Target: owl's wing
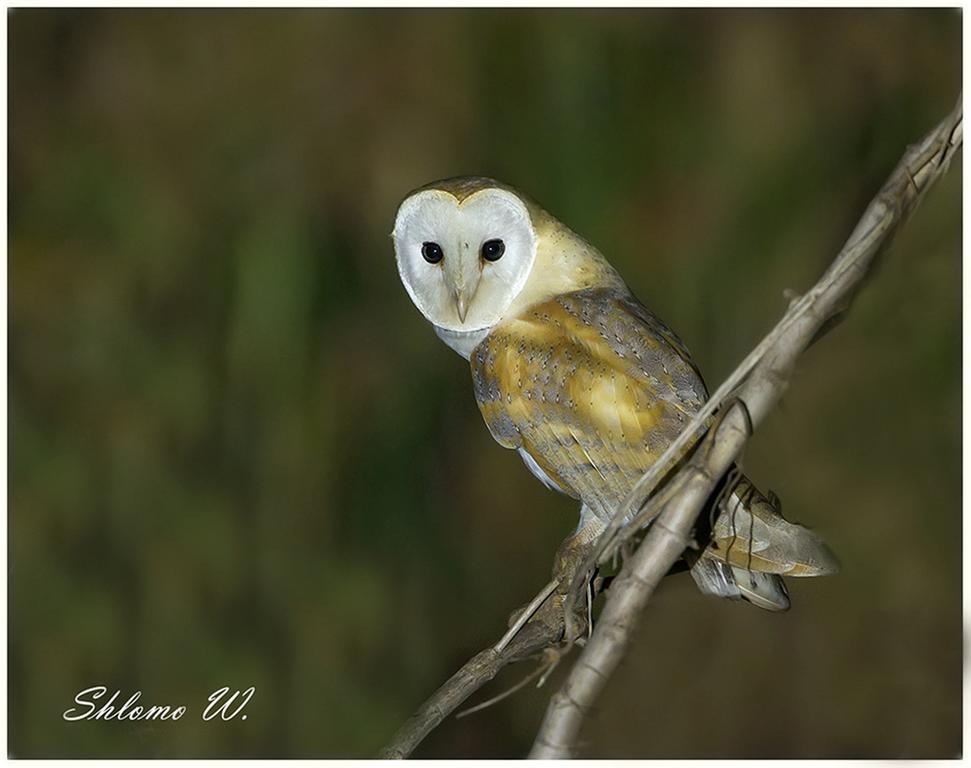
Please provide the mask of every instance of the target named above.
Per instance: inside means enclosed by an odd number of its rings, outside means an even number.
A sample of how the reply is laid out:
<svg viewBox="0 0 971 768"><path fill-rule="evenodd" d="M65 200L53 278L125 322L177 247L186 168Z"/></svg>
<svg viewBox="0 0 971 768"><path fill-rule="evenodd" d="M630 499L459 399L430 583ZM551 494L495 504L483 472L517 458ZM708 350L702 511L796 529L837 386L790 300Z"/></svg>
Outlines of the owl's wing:
<svg viewBox="0 0 971 768"><path fill-rule="evenodd" d="M656 460L706 398L704 385L683 344L672 331L628 294L613 289L589 289L556 297L496 327L473 352L470 359L477 402L494 438L506 447L521 449L563 490L581 500L606 519L647 468Z"/></svg>

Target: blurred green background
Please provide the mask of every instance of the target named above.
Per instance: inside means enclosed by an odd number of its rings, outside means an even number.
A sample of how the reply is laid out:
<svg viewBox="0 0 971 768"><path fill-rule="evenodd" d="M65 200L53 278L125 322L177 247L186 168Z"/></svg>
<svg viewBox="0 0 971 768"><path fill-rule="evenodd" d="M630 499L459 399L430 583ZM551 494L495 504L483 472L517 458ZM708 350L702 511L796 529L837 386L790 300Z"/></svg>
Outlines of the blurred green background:
<svg viewBox="0 0 971 768"><path fill-rule="evenodd" d="M493 443L474 404L467 365L437 340L400 285L388 236L399 199L418 184L456 174L488 174L518 186L603 250L642 300L679 332L714 387L785 310L787 289L804 290L820 274L903 151L950 110L961 86L961 19L958 11L614 12L572 11L17 11L9 16L10 637L9 750L17 756L372 756L424 698L470 655L501 636L508 613L547 580L553 548L576 525L575 503L544 490L515 455ZM583 734L586 756L612 757L949 757L961 752L960 338L961 168L958 162L903 231L845 323L806 355L787 398L751 443L744 465L756 482L782 496L787 516L819 530L843 561L838 577L791 583L793 610L781 616L704 598L685 574L668 578L646 612L635 644ZM525 755L556 679L473 717L448 721L419 749L418 756L511 757ZM179 723L67 723L60 718L79 690L98 684L190 710ZM244 722L202 723L207 694L221 685L257 688ZM532 669L524 664L507 671L477 698L496 693Z"/></svg>

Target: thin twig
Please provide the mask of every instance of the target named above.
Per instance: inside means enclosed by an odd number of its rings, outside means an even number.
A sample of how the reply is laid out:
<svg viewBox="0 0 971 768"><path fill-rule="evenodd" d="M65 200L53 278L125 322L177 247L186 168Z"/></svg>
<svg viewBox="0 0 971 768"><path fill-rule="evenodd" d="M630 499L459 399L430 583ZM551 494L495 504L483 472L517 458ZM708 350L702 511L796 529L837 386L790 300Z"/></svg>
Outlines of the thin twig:
<svg viewBox="0 0 971 768"><path fill-rule="evenodd" d="M460 719L472 714L483 710L501 701L515 693L524 687L530 682L548 671L550 667L550 662L545 662L538 665L536 669L517 683L499 694L479 704L456 713L455 718Z"/></svg>
<svg viewBox="0 0 971 768"><path fill-rule="evenodd" d="M610 591L610 596L591 638L559 691L553 695L529 756L539 758L566 758L574 752L583 720L621 660L638 616L660 581L685 548L697 516L744 447L750 435L783 394L795 363L804 350L843 314L882 248L938 178L944 174L963 137L962 107L960 98L952 113L920 142L908 151L870 205L832 265L813 288L792 305L782 320L726 381L650 471L645 474L619 508L599 545L575 575L573 590L577 590L595 564L609 554L626 516L643 505L642 490L652 491L672 463L680 460L712 415L741 383L737 397L685 464L667 484L677 492L665 495L667 500L634 554L625 562Z"/></svg>

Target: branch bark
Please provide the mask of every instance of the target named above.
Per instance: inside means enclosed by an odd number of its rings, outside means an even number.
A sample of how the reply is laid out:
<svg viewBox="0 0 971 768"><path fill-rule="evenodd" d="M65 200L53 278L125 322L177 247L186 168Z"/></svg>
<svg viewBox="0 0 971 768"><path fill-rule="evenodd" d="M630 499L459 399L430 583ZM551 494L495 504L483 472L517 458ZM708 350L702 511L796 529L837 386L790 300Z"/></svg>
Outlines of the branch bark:
<svg viewBox="0 0 971 768"><path fill-rule="evenodd" d="M622 526L625 516L645 503L638 494L653 491L669 464L678 459L719 408L720 417L695 450L688 462L673 476L665 490L665 502L641 544L623 566L591 638L559 691L553 695L529 756L535 758L567 758L573 754L583 721L624 655L636 620L660 581L687 546L695 520L719 481L739 456L751 434L784 393L795 363L807 347L842 318L878 255L934 183L945 173L952 157L962 143L963 113L961 99L949 115L917 145L911 146L870 205L832 265L810 291L792 304L782 320L716 393L665 454L639 482L625 504L620 507L585 568L578 571L576 579L582 580L595 562L602 562L619 541L634 534L637 525Z"/></svg>

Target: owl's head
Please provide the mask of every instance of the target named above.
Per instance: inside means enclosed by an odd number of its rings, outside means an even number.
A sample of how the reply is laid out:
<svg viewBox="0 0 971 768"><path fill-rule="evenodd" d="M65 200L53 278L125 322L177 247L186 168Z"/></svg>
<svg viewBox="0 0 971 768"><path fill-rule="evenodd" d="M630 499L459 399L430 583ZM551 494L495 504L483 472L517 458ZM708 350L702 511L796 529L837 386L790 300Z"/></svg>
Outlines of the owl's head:
<svg viewBox="0 0 971 768"><path fill-rule="evenodd" d="M399 206L392 235L400 277L414 304L429 321L440 328L460 332L480 330L496 324L524 286L536 257L537 233L526 202L511 189L493 180L477 177L462 177L432 183L409 195Z"/></svg>

